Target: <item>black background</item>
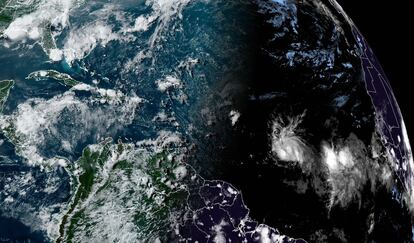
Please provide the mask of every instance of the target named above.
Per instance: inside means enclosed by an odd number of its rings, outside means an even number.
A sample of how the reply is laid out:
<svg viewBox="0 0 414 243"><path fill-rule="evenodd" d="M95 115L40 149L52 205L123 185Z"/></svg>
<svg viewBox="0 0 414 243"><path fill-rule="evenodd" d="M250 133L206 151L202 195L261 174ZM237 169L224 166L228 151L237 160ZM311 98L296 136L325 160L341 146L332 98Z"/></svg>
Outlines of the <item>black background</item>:
<svg viewBox="0 0 414 243"><path fill-rule="evenodd" d="M414 115L411 111L411 104L413 103L414 93L412 88L413 82L414 64L413 59L413 39L410 35L413 29L412 24L414 13L407 3L400 2L373 0L337 0L361 31L376 54L386 74L389 79L402 112L410 138L414 140Z"/></svg>

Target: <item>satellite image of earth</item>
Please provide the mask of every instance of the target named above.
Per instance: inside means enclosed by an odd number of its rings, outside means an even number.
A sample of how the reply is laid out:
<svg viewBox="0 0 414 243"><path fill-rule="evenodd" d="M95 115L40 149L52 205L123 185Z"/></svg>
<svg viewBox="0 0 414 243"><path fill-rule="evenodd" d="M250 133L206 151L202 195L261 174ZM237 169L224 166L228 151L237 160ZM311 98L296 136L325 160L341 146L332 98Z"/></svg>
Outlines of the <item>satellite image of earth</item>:
<svg viewBox="0 0 414 243"><path fill-rule="evenodd" d="M0 0L0 242L261 242L265 243L346 242L396 243L413 241L414 189L414 162L403 118L389 83L378 61L358 29L334 0L21 0Z"/></svg>

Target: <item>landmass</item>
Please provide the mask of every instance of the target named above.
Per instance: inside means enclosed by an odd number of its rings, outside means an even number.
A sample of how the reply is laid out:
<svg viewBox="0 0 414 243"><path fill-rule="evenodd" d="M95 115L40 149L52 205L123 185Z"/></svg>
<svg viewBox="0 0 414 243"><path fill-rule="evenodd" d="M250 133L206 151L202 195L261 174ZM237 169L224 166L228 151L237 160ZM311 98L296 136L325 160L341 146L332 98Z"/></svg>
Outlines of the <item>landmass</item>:
<svg viewBox="0 0 414 243"><path fill-rule="evenodd" d="M0 82L0 113L3 111L4 105L7 100L8 96L9 96L10 90L14 85L14 80L3 80L1 81Z"/></svg>
<svg viewBox="0 0 414 243"><path fill-rule="evenodd" d="M30 79L39 80L47 78L53 79L61 82L65 85L71 87L72 87L80 83L80 82L71 77L69 74L59 72L55 70L39 70L41 71L36 71L29 74L26 78L26 79Z"/></svg>

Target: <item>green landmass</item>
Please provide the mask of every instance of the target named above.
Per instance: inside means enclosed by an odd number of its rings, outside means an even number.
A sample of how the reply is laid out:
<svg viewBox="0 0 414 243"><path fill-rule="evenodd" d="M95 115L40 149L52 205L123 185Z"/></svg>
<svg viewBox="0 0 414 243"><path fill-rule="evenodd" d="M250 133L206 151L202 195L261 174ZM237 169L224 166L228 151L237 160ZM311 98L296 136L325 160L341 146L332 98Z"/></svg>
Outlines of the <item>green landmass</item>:
<svg viewBox="0 0 414 243"><path fill-rule="evenodd" d="M14 85L14 80L3 80L1 81L0 82L0 113L3 111L4 105L7 100L8 96L9 96L10 90Z"/></svg>
<svg viewBox="0 0 414 243"><path fill-rule="evenodd" d="M36 71L29 74L26 78L27 79L31 79L38 80L45 79L49 78L58 81L67 86L72 87L80 83L80 82L76 80L69 75L65 73L61 73L55 70L39 70L41 71Z"/></svg>
<svg viewBox="0 0 414 243"><path fill-rule="evenodd" d="M183 169L184 165L170 157L168 151L151 154L147 151L138 149L132 144L124 144L120 142L115 144L109 139L99 145L85 148L75 167L71 168L73 174L78 171L74 193L68 210L64 216L59 230L60 236L56 242L79 242L86 239L94 238L95 228L102 229L99 235L105 238L105 220L100 218L107 208L116 207L120 214L128 215L125 223L134 224L137 240L147 242L165 238L170 228L172 215L182 212L188 195L183 178L177 175L176 169Z"/></svg>
<svg viewBox="0 0 414 243"><path fill-rule="evenodd" d="M27 14L29 14L37 10L42 0L0 0L0 36L2 35L4 30L16 19ZM39 26L42 30L41 40L40 43L45 53L49 55L50 50L56 48L56 44L52 34L50 23L49 21L46 21Z"/></svg>
<svg viewBox="0 0 414 243"><path fill-rule="evenodd" d="M40 0L29 1L15 0L0 0L0 33L2 33L14 19L15 19L31 12L35 10L38 6L40 2Z"/></svg>
<svg viewBox="0 0 414 243"><path fill-rule="evenodd" d="M43 49L46 53L48 55L50 54L50 50L55 49L56 47L55 39L54 38L52 34L51 29L50 23L44 23L42 26L43 31L41 37L41 41L40 43Z"/></svg>

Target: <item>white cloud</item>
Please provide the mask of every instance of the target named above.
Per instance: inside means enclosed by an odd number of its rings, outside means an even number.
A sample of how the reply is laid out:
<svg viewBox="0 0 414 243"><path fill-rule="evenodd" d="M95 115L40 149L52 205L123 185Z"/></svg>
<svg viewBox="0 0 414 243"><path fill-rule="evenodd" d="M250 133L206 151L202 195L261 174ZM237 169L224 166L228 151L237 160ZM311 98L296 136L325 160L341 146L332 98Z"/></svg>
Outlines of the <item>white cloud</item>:
<svg viewBox="0 0 414 243"><path fill-rule="evenodd" d="M324 159L325 163L330 171L331 172L336 172L345 169L345 168L349 168L354 166L354 160L351 152L349 148L347 147L342 148L337 151L336 151L331 147L325 144L324 146L323 144Z"/></svg>
<svg viewBox="0 0 414 243"><path fill-rule="evenodd" d="M76 4L81 2L76 0L41 0L39 4L32 3L34 10L31 12L15 19L14 19L4 31L3 34L10 40L15 41L19 41L30 38L31 39L39 39L44 31L46 31L43 26L48 26L47 23L56 26L62 26L64 29L67 25L70 11Z"/></svg>
<svg viewBox="0 0 414 243"><path fill-rule="evenodd" d="M378 184L387 186L390 182L392 175L391 169L386 157L379 151L375 151L376 156L368 150L366 145L353 134L347 138L330 144L325 142L321 144L321 158L326 170L327 180L330 186L330 197L329 208L335 205L346 206L352 202L360 202L362 190L368 183L371 185L371 190L375 191ZM378 149L375 144L379 138L374 135L370 146L373 150Z"/></svg>
<svg viewBox="0 0 414 243"><path fill-rule="evenodd" d="M118 34L113 32L112 29L113 27L101 21L96 22L77 29L72 30L69 35L65 42L63 49L63 54L67 63L71 64L74 60L81 59L85 58L95 47L99 45L104 46L111 41L122 39Z"/></svg>
<svg viewBox="0 0 414 243"><path fill-rule="evenodd" d="M236 124L239 119L241 115L240 112L239 112L235 110L231 110L229 116L232 126L234 126Z"/></svg>
<svg viewBox="0 0 414 243"><path fill-rule="evenodd" d="M163 79L157 80L156 83L158 87L158 91L159 90L162 92L164 92L168 90L173 88L177 88L182 86L182 84L181 80L173 76L168 75Z"/></svg>
<svg viewBox="0 0 414 243"><path fill-rule="evenodd" d="M127 32L132 32L139 31L137 32L143 31L147 31L150 26L151 26L156 19L157 18L155 15L145 16L142 15L137 17L134 23L134 25L133 27L128 29Z"/></svg>
<svg viewBox="0 0 414 243"><path fill-rule="evenodd" d="M213 226L213 237L214 235L213 242L216 243L226 243L226 236L224 232L223 231L223 226L229 225L223 220L218 224Z"/></svg>
<svg viewBox="0 0 414 243"><path fill-rule="evenodd" d="M307 158L309 158L309 149L304 140L299 136L298 131L298 127L301 122L303 115L300 116L287 118L286 121L279 117L273 120L271 126L272 131L271 134L271 148L273 153L277 156L279 160L289 162L297 162L301 164L304 163Z"/></svg>
<svg viewBox="0 0 414 243"><path fill-rule="evenodd" d="M16 111L10 115L4 115L0 116L0 124L2 129L6 131L6 135L15 143L19 154L25 158L29 164L36 165L43 165L62 164L59 160L44 158L41 152L50 140L57 140L53 143L61 143L62 150L69 150L83 140L85 136L98 137L117 130L130 123L135 116L135 112L142 99L134 95L128 96L122 93L111 90L107 90L90 87L91 96L85 99L77 97L75 91L79 86L77 85L70 90L62 94L49 99L33 98L19 105ZM65 117L72 120L69 127L64 131L58 128L63 124L69 125L65 123ZM82 127L83 132L79 133L79 127Z"/></svg>
<svg viewBox="0 0 414 243"><path fill-rule="evenodd" d="M49 58L53 61L60 61L62 59L63 53L61 50L54 48L49 51Z"/></svg>

